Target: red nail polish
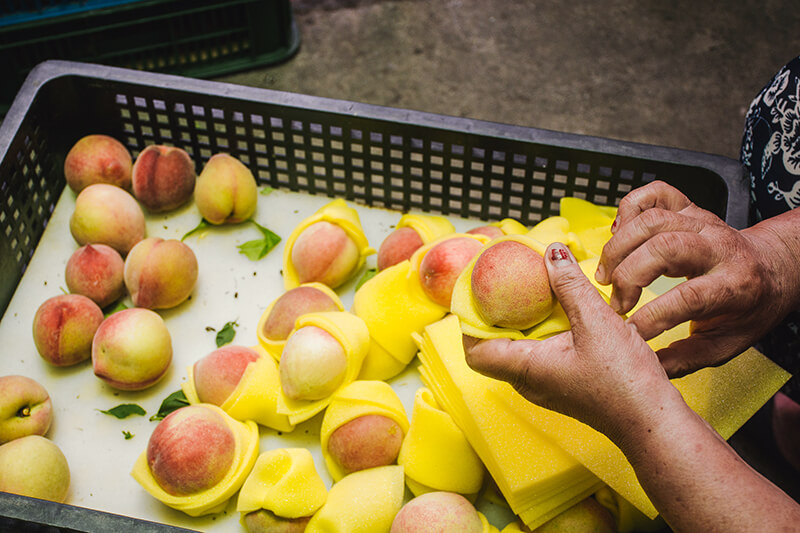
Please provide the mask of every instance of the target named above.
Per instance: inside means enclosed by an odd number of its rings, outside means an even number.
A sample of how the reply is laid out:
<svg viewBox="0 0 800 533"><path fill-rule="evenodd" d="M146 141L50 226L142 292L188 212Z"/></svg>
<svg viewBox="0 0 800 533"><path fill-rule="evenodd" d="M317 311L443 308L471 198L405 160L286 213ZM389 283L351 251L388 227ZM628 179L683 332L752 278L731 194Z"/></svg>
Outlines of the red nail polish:
<svg viewBox="0 0 800 533"><path fill-rule="evenodd" d="M565 247L551 247L550 258L551 262L558 266L572 263L571 255Z"/></svg>

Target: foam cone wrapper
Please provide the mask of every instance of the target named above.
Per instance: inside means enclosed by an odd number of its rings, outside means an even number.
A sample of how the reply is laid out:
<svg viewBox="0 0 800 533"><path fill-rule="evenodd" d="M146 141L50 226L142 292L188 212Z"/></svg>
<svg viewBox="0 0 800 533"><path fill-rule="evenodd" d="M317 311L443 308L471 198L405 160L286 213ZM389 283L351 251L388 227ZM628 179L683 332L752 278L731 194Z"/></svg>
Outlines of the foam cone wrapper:
<svg viewBox="0 0 800 533"><path fill-rule="evenodd" d="M367 256L376 252L370 247L362 227L358 213L354 208L348 206L344 200L340 198L325 205L312 215L299 223L287 239L283 255L283 272L284 286L287 291L301 284L291 258L293 247L300 234L307 228L315 223L324 221L337 225L342 228L355 244L359 252L359 258L350 276L354 276L364 264Z"/></svg>
<svg viewBox="0 0 800 533"><path fill-rule="evenodd" d="M378 415L386 417L397 423L403 431L404 437L409 431L409 422L403 404L392 387L384 381L372 380L357 380L339 390L333 397L325 412L321 428L321 451L328 470L335 483L340 480L347 474L330 455L328 451L328 442L332 433L340 427L357 418L369 415Z"/></svg>
<svg viewBox="0 0 800 533"><path fill-rule="evenodd" d="M419 274L419 266L426 253L435 245L445 240L462 237L473 238L484 244L489 239L485 236L457 233L449 233L419 248L409 260L401 262L379 272L359 288L354 295L352 312L364 320L370 332L372 344L363 366L359 379L368 380L387 380L401 372L415 357L417 349L411 335L421 332L425 326L442 318L448 310L430 299L423 290Z"/></svg>
<svg viewBox="0 0 800 533"><path fill-rule="evenodd" d="M262 314L257 325L257 335L259 343L272 357L279 361L282 350L286 343L286 339L272 339L266 336L264 329L266 323L269 318L272 311L278 301L281 297L280 296L272 301ZM334 303L341 311L345 310L344 305L337 293L332 289L326 285L316 282L299 284L298 287L311 287L319 290L331 298Z"/></svg>
<svg viewBox="0 0 800 533"><path fill-rule="evenodd" d="M256 461L252 471L243 484L238 497L237 512L244 513L265 509L278 516L291 519L312 516L326 501L328 492L325 483L316 470L311 452L304 448L279 448L262 453Z"/></svg>
<svg viewBox="0 0 800 533"><path fill-rule="evenodd" d="M277 362L266 351L260 344L250 348L258 354L258 359L248 364L237 386L220 407L229 415L235 419L241 421L252 420L261 425L283 432L290 432L294 430L294 424L290 423L288 417L277 412L277 401L280 389L280 379ZM187 369L188 379L181 384L181 388L190 404L201 403L195 387L194 374L194 366L190 365Z"/></svg>
<svg viewBox="0 0 800 533"><path fill-rule="evenodd" d="M131 472L132 477L152 496L166 505L194 517L221 512L225 508L228 501L241 487L256 461L259 449L259 432L257 424L253 421L239 422L228 415L219 407L209 404L200 404L205 408L217 411L224 418L234 435L235 441L235 449L233 463L222 480L214 486L195 494L178 496L169 493L162 489L154 477L148 465L146 450L139 456Z"/></svg>
<svg viewBox="0 0 800 533"><path fill-rule="evenodd" d="M414 229L425 244L429 243L445 235L456 232L454 226L446 217L434 215L408 213L401 216L396 226L397 229L407 227Z"/></svg>
<svg viewBox="0 0 800 533"><path fill-rule="evenodd" d="M354 472L346 476L333 485L324 504L307 525L306 533L389 533L393 521L403 504L405 486L403 466L391 465Z"/></svg>
<svg viewBox="0 0 800 533"><path fill-rule="evenodd" d="M404 466L409 487L415 495L432 491L442 491L455 492L464 495L472 495L478 492L483 484L485 468L480 458L470 444L462 431L447 412L441 409L430 390L424 387L417 390L414 402L411 425L401 448L397 463Z"/></svg>
<svg viewBox="0 0 800 533"><path fill-rule="evenodd" d="M329 396L323 399L315 400L298 400L287 397L281 388L277 401L277 413L288 416L290 424L296 424L309 419L326 408L330 402L332 396L344 387L356 380L370 345L370 336L366 325L362 319L350 312L319 312L302 315L296 322L294 332L305 326L316 326L326 331L336 339L344 350L347 362L344 378L338 388Z"/></svg>
<svg viewBox="0 0 800 533"><path fill-rule="evenodd" d="M506 235L525 234L529 231L528 228L515 219L510 218L506 218L499 221L489 224L497 227Z"/></svg>

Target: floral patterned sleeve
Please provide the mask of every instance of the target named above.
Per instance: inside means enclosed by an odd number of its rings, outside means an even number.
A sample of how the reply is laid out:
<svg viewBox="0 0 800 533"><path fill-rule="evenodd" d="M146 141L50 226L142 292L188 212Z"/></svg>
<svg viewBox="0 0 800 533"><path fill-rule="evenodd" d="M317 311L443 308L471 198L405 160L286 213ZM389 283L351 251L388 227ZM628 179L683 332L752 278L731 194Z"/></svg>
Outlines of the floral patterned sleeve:
<svg viewBox="0 0 800 533"><path fill-rule="evenodd" d="M740 155L740 159L750 179L751 205L754 222L764 220L800 206L800 56L784 66L753 100L747 113ZM800 312L793 312L757 344L757 348L794 375L783 391L800 402Z"/></svg>

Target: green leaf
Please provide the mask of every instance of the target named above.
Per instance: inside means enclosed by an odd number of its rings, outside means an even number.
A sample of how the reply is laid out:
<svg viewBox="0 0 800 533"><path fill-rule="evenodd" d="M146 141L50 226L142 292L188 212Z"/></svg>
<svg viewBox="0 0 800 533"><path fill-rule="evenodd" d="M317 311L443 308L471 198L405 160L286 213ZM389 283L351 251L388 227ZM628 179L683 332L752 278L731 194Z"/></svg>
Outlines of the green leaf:
<svg viewBox="0 0 800 533"><path fill-rule="evenodd" d="M245 254L250 260L256 261L261 259L281 241L281 237L270 230L262 226L250 218L249 221L256 226L262 235L261 239L252 240L244 243L238 246L240 253Z"/></svg>
<svg viewBox="0 0 800 533"><path fill-rule="evenodd" d="M217 332L216 339L216 344L218 348L222 346L231 342L235 336L235 327L239 325L237 321L230 321L225 324L221 330Z"/></svg>
<svg viewBox="0 0 800 533"><path fill-rule="evenodd" d="M128 307L124 302L120 301L115 306L103 314L106 318L111 315L117 312L127 309Z"/></svg>
<svg viewBox="0 0 800 533"><path fill-rule="evenodd" d="M378 273L378 269L375 267L366 270L361 278L357 283L355 289L358 290L361 286Z"/></svg>
<svg viewBox="0 0 800 533"><path fill-rule="evenodd" d="M274 189L273 188L269 186L266 186L262 188L260 192L261 195L268 195L274 191Z"/></svg>
<svg viewBox="0 0 800 533"><path fill-rule="evenodd" d="M122 432L125 440L129 440L133 438L134 436L134 434L128 431L124 430Z"/></svg>
<svg viewBox="0 0 800 533"><path fill-rule="evenodd" d="M178 409L190 405L182 389L172 393L166 398L162 402L157 413L150 418L150 421L154 421L161 420L174 411Z"/></svg>
<svg viewBox="0 0 800 533"><path fill-rule="evenodd" d="M102 413L111 415L119 419L123 419L131 415L138 415L143 416L147 413L143 408L136 404L122 404L107 410L98 410Z"/></svg>
<svg viewBox="0 0 800 533"><path fill-rule="evenodd" d="M181 241L185 240L188 237L194 234L204 230L212 226L206 219L201 219L200 223L194 228L182 236Z"/></svg>

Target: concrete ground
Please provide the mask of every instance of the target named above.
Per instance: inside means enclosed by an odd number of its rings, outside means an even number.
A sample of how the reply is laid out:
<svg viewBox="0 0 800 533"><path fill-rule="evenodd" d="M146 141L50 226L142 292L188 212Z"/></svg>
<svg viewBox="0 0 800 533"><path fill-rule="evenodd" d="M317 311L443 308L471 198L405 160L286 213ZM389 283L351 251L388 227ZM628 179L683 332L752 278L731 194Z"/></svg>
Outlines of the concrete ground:
<svg viewBox="0 0 800 533"><path fill-rule="evenodd" d="M692 0L577 0L569 2L513 0L293 0L302 43L298 54L283 64L216 78L227 82L354 101L681 148L738 158L744 116L751 100L782 65L800 53L800 12L790 0L742 0L735 2L707 2ZM800 475L780 459L770 436L769 405L730 440L752 464L800 500Z"/></svg>

